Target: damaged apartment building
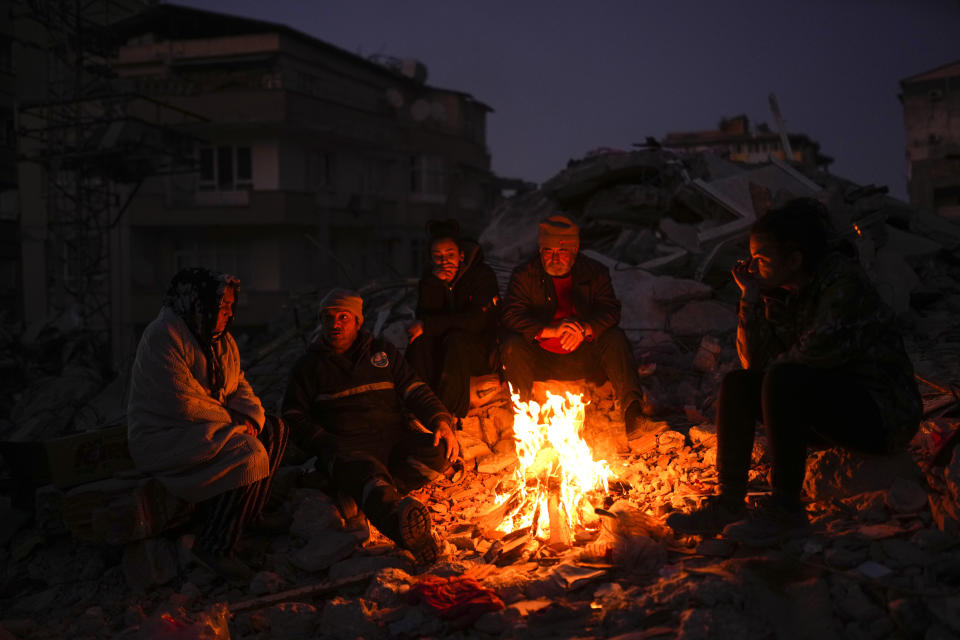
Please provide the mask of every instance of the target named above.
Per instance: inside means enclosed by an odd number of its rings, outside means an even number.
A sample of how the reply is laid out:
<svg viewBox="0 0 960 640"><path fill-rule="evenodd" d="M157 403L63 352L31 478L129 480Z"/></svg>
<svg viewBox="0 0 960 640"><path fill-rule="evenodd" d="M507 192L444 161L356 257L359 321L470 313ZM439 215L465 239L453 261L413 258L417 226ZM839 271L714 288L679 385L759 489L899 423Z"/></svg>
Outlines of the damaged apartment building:
<svg viewBox="0 0 960 640"><path fill-rule="evenodd" d="M109 348L103 363L115 371L128 364L139 333L154 315L171 275L182 267L200 265L237 274L244 284L236 320L244 330L262 328L275 319L279 308L299 292L415 275L425 257L424 222L437 217L458 219L468 232L477 233L497 191L486 141L487 106L464 92L427 85L425 65L415 60L354 54L283 25L169 4L129 2L127 8L106 0L68 10L41 3L22 7L17 37L40 45L20 47L18 67L35 71L19 74L21 175L19 181L20 247L12 247L11 265L22 263L22 272L10 275L24 303L23 322L37 334L44 326L97 331Z"/></svg>
<svg viewBox="0 0 960 640"><path fill-rule="evenodd" d="M908 187L911 203L915 206L936 211L939 215L955 221L960 220L960 60L902 79L900 98L902 104L906 137L906 156L908 168Z"/></svg>
<svg viewBox="0 0 960 640"><path fill-rule="evenodd" d="M491 109L466 93L426 85L426 66L414 60L361 57L282 25L171 5L157 5L117 27L125 43L119 49L113 68L135 91L198 116L198 121L185 129L195 140L196 170L146 180L126 213L125 264L128 297L123 300L122 328L130 339L152 318L171 274L183 267L197 264L237 274L244 283L237 322L260 327L270 322L292 293L340 284L354 286L382 276L403 277L416 274L425 255L424 223L431 218L452 217L472 231L492 205L494 184L485 137L485 117Z"/></svg>

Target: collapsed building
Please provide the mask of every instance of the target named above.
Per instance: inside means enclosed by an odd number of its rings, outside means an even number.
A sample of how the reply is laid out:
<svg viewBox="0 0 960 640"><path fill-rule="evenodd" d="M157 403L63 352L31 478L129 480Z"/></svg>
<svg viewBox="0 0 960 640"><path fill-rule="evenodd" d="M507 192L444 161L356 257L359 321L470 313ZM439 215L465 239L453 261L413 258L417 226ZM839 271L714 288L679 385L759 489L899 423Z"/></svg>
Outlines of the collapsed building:
<svg viewBox="0 0 960 640"><path fill-rule="evenodd" d="M292 450L281 481L294 522L289 534L257 547L266 565L245 591L216 583L210 573L188 566L177 529L184 507L130 469L122 445L124 377L106 387L85 383L82 372L22 396L13 414L20 429L40 415L59 426L43 432L43 455L31 458L38 446L20 442L19 466L7 455L7 470L25 479L20 496L33 503L35 524L27 528L23 503L6 517L3 598L17 600L3 624L9 632L35 637L122 632L128 637L154 637L173 628L210 628L221 637L491 636L618 636L642 629L645 637L880 637L959 633L956 584L960 583L960 450L944 446L957 426L956 363L960 340L955 318L960 299L960 226L889 196L885 191L780 160L748 166L706 152L685 157L663 147L649 145L629 151L602 150L574 161L538 189L519 194L498 207L478 238L504 286L511 269L534 250L537 220L560 208L582 223L583 251L609 266L644 383L665 429L652 444L627 441L609 386L573 383L563 388L585 394L586 441L612 474L588 522L559 534L504 526L517 458L514 408L493 378L474 379L471 414L462 423L463 469L422 491L447 544L448 559L419 578L407 559L374 532L369 538L346 529L327 494L297 483L310 461ZM716 483L716 440L713 402L721 375L737 366L733 343L736 292L729 281L730 264L745 253L749 226L770 207L796 196L816 197L829 205L835 227L853 243L879 290L899 314L925 395L925 420L909 454L889 459L864 458L829 449L811 455L805 487L815 531L805 537L750 551L720 539L677 539L662 524L664 515L702 501ZM289 366L314 336L320 290L301 294L274 319L265 338L242 345L248 378L269 409L278 405ZM415 304L415 279L376 280L363 285L368 328L402 346ZM770 464L762 437L753 450L752 489L761 492ZM89 591L52 579L54 562L73 571ZM61 611L59 623L48 626L35 621L40 611ZM31 578L29 593L12 596L23 575Z"/></svg>
<svg viewBox="0 0 960 640"><path fill-rule="evenodd" d="M583 250L610 268L643 380L663 430L653 441L627 441L609 386L573 383L562 388L584 394L585 441L606 474L601 488L591 487L585 517L564 529L555 489L547 493L545 515L532 506L534 524L511 514L521 487L540 472L517 456L517 413L495 376L475 380L471 412L459 432L465 466L422 492L447 545L447 559L424 576L382 536L350 530L329 495L301 482L313 463L292 447L277 487L294 522L288 535L250 541L264 568L244 590L217 582L212 573L191 565L182 526L190 509L133 469L125 445L126 376L108 380L82 338L38 325L29 345L3 335L5 373L35 382L3 400L2 455L0 637L421 637L425 636L818 637L948 637L959 632L960 449L956 449L960 228L940 216L822 171L830 163L806 137L782 136L737 117L699 135L677 134L627 150L599 150L574 161L536 190L517 182L519 194L497 207L478 237L504 288L511 269L533 252L537 221L560 208L582 224ZM112 188L85 191L96 218L121 220L114 237L137 247L119 262L129 296L112 299L126 332L148 319L164 283L155 266L199 259L227 269L246 253L258 255L251 317L267 328L258 337L239 335L247 376L269 410L277 408L290 365L314 337L319 296L312 279L289 284L283 274L331 272L360 277L369 329L403 347L415 305L416 279L375 277L391 270L404 277L414 273L425 218L451 215L473 223L488 204L493 183L484 136L486 106L463 93L426 86L423 67L407 60L365 60L280 26L162 4L125 22L113 34L123 40L117 67L139 97L95 104L95 120L112 109L109 127L90 127L76 139L52 131L83 130L90 120L55 120L90 101L39 99L31 115L45 139L35 157L49 163L69 155L74 167L112 171L69 176L68 184ZM716 485L714 399L722 374L738 366L733 347L736 293L728 278L731 262L745 254L749 226L771 207L798 195L827 202L839 232L852 241L885 300L899 313L925 394L925 422L909 454L892 459L863 458L828 449L811 455L805 487L815 527L810 535L750 551L720 539L679 539L662 525L665 515L698 504ZM191 176L124 159L147 143L175 131L177 156L185 139L203 138L195 158L167 157L163 165L198 164ZM41 248L44 203L35 201L22 244L32 283L45 281ZM105 283L96 248L76 243L66 276ZM904 80L905 107L921 97L941 106L934 91L953 70ZM275 117L266 136L258 125L221 118L224 103L249 98L255 115ZM950 212L949 153L932 163L935 203ZM377 124L352 120L329 87L374 104ZM770 467L765 441L757 440L751 489L761 493ZM310 128L315 104L348 125L335 131ZM239 210L226 247L210 238L213 225ZM327 81L345 68L370 81L347 86ZM368 261L362 236L373 229L382 250ZM356 260L314 253L316 238ZM331 214L325 228L312 218L317 209ZM117 42L97 28L97 45ZM915 187L926 179L918 158ZM10 122L13 106L6 104L0 118ZM36 320L47 308L22 310Z"/></svg>

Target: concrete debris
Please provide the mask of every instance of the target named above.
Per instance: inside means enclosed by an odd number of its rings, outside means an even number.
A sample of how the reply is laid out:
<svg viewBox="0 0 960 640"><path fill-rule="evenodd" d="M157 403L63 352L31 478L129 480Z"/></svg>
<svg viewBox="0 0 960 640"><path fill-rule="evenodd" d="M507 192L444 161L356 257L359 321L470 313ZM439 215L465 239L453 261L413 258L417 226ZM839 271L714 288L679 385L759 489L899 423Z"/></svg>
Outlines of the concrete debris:
<svg viewBox="0 0 960 640"><path fill-rule="evenodd" d="M921 477L920 470L912 455L905 453L892 456L877 456L861 455L840 449L826 449L812 454L803 487L811 498L818 501L838 499L865 492L891 489L895 480L908 481L919 481Z"/></svg>
<svg viewBox="0 0 960 640"><path fill-rule="evenodd" d="M337 562L351 555L356 549L358 542L357 536L350 532L328 531L323 534L310 539L307 544L292 554L290 560L293 565L304 571L314 573L327 569Z"/></svg>
<svg viewBox="0 0 960 640"><path fill-rule="evenodd" d="M522 530L506 534L483 524L515 463L512 405L495 375L473 380L470 414L460 423L463 469L415 493L430 509L447 552L443 562L423 569L376 531L348 531L333 498L306 479L313 462L291 445L280 496L294 521L287 535L245 537L239 555L260 570L244 591L193 565L172 504L133 475L85 479L79 486L56 484L47 453L51 440L122 427L123 377L102 381L79 337L54 327L23 334L19 346L34 364L3 381L2 454L13 495L1 505L0 630L18 637L178 637L289 638L470 637L864 637L955 637L960 631L956 587L960 579L960 450L936 449L958 425L955 394L960 344L960 226L909 207L879 190L782 162L750 167L711 157L680 158L665 149L650 148L632 152L600 151L573 162L539 189L521 194L499 205L479 239L503 289L513 267L533 254L538 220L560 208L581 223L583 251L609 267L653 415L646 436L628 441L611 386L582 381L565 385L587 396L585 440L614 472L606 495L593 495L589 523L561 546ZM829 203L837 226L855 245L882 295L899 314L917 373L937 386L923 385L927 422L908 453L891 457L858 456L832 449L811 453L804 488L812 527L800 537L751 550L724 538L676 538L663 524L668 514L698 506L717 489L716 391L725 373L739 367L734 345L737 294L728 274L733 260L745 256L748 228L769 207L803 194ZM305 292L290 300L262 338L241 343L248 378L270 411L277 408L290 366L313 336L320 292ZM416 280L368 283L361 291L371 328L403 348L416 303ZM445 620L411 599L411 588L428 575L447 583L472 580L506 607ZM769 490L770 462L765 439L758 437L752 456L750 499ZM29 463L16 441L44 454Z"/></svg>

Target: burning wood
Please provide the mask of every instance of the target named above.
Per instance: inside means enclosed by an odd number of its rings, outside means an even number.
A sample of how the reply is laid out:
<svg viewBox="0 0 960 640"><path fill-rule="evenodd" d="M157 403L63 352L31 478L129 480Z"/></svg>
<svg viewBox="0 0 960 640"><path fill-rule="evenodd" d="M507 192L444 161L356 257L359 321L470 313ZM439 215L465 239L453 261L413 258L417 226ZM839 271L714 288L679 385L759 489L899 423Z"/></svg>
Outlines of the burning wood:
<svg viewBox="0 0 960 640"><path fill-rule="evenodd" d="M496 506L482 517L482 525L505 534L528 527L533 535L542 540L548 540L551 546L562 548L573 544L575 528L595 526L598 520L589 499L591 495L606 492L612 473L605 460L595 461L589 448L581 437L586 408L581 396L567 392L562 396L547 391L545 404L541 405L534 401L521 402L518 394L512 394L515 411L513 428L518 462L513 481L497 487Z"/></svg>

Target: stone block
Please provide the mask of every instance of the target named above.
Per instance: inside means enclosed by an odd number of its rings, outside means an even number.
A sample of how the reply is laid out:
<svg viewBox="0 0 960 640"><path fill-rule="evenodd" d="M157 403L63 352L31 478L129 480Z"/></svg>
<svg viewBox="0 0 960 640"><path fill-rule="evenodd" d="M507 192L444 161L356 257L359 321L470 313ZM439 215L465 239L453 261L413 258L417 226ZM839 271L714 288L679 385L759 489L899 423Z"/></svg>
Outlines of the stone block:
<svg viewBox="0 0 960 640"><path fill-rule="evenodd" d="M336 638L374 638L380 635L379 629L374 617L374 608L365 600L361 598L345 598L338 596L327 602L322 611L320 618L321 627L325 636Z"/></svg>
<svg viewBox="0 0 960 640"><path fill-rule="evenodd" d="M328 568L337 562L347 557L353 553L357 545L357 537L351 533L331 530L311 539L307 545L292 554L291 561L296 567L309 572L317 572Z"/></svg>
<svg viewBox="0 0 960 640"><path fill-rule="evenodd" d="M177 546L175 542L161 537L157 537L130 543L124 546L122 562L123 573L128 585L135 591L144 592L154 587L166 584L178 575L179 564Z"/></svg>
<svg viewBox="0 0 960 640"><path fill-rule="evenodd" d="M909 452L886 456L874 456L859 454L836 448L832 448L814 452L809 456L804 486L808 496L815 501L827 501L835 498L840 499L855 494L870 491L884 491L891 488L896 478L908 481L919 481L920 471L915 461Z"/></svg>

